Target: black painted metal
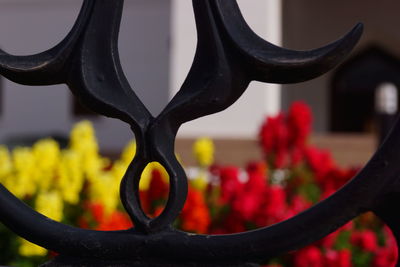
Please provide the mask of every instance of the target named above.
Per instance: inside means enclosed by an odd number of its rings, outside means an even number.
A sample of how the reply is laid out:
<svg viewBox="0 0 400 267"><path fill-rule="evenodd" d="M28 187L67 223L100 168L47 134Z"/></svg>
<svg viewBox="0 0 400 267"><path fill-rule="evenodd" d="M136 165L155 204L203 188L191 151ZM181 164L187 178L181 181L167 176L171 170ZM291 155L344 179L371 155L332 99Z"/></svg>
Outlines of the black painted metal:
<svg viewBox="0 0 400 267"><path fill-rule="evenodd" d="M263 40L254 33L245 22L235 0L193 0L198 34L198 45L193 65L181 89L159 116L154 118L131 89L124 75L119 61L117 45L119 27L124 0L85 0L80 14L72 30L62 42L48 51L33 56L12 56L0 50L0 74L17 83L31 85L67 84L84 105L97 113L122 120L131 126L138 144L137 154L128 169L121 183L121 200L136 227L129 230L104 232L79 229L53 221L34 211L15 197L4 187L0 185L0 220L20 236L60 254L58 258L46 265L85 265L156 266L164 264L188 266L204 265L239 266L256 264L272 257L304 246L330 233L363 212L373 211L385 221L393 231L396 237L400 238L400 216L394 212L400 199L400 165L396 162L400 157L400 123L396 124L391 134L364 169L334 195L293 218L272 226L244 233L228 235L197 235L172 229L171 224L183 207L187 193L187 177L174 155L174 140L179 127L185 122L226 109L240 97L252 80L273 83L291 83L305 81L321 75L333 68L345 58L360 38L362 26L358 25L343 38L325 47L309 51L291 51L273 45ZM168 203L162 214L154 219L148 218L141 209L138 191L140 175L145 166L152 161L159 161L169 173L171 187Z"/></svg>

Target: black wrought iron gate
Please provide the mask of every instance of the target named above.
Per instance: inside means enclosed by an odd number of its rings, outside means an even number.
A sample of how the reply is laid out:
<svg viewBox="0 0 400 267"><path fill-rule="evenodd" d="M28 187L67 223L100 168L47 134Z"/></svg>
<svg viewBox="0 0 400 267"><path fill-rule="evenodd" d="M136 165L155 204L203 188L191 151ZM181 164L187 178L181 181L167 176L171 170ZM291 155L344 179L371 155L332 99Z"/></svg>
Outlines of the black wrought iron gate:
<svg viewBox="0 0 400 267"><path fill-rule="evenodd" d="M300 214L279 224L244 233L228 235L197 235L176 230L171 225L185 203L187 192L187 179L184 171L174 155L174 140L179 127L185 122L224 110L235 102L253 80L270 83L294 83L312 79L332 69L348 55L361 36L362 25L358 25L341 39L324 47L309 51L293 51L281 48L261 39L247 25L235 0L193 0L198 36L197 50L191 70L181 89L158 117L153 117L128 84L120 64L117 45L118 35L124 0L85 0L75 24L65 39L53 48L42 53L29 56L12 56L0 50L0 73L11 81L27 85L48 85L65 83L82 103L95 112L124 121L130 125L137 141L137 153L122 180L120 193L122 202L135 227L125 231L100 232L75 228L51 220L31 209L0 185L0 220L13 231L28 240L61 254L46 265L68 265L169 266L209 266L255 265L276 255L300 248L327 235L362 213L373 210L392 230L396 238L400 238L400 217L396 212L400 197L400 124L396 124L390 135L365 167L351 181L332 196ZM141 173L147 164L154 161L160 162L166 169L170 177L170 193L166 207L160 215L153 219L148 218L141 208L138 189Z"/></svg>

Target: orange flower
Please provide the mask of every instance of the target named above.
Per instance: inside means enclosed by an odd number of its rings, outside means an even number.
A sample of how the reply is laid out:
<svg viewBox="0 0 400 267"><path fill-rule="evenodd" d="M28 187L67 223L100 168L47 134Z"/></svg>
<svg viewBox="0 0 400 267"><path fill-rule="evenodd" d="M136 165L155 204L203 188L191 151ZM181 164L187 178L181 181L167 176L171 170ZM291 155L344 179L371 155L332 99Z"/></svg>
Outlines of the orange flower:
<svg viewBox="0 0 400 267"><path fill-rule="evenodd" d="M211 220L208 208L205 201L203 194L200 192L189 187L189 189L187 200L180 216L182 220L182 224L181 226L183 230L199 233L207 233Z"/></svg>
<svg viewBox="0 0 400 267"><path fill-rule="evenodd" d="M129 218L125 213L118 211L113 211L110 216L105 217L96 228L95 230L106 231L121 230L125 230L131 228L133 225Z"/></svg>
<svg viewBox="0 0 400 267"><path fill-rule="evenodd" d="M124 230L132 227L133 225L129 217L125 213L118 211L114 211L110 214L104 213L104 207L101 203L91 202L87 202L83 205L89 212L89 216L84 216L78 219L80 227L85 228L91 228L95 230L105 231L120 230ZM90 223L92 222L94 223L95 227Z"/></svg>
<svg viewBox="0 0 400 267"><path fill-rule="evenodd" d="M104 207L101 203L97 202L87 202L86 204L85 202L85 207L90 213L94 220L98 223L99 223L103 220L104 214Z"/></svg>

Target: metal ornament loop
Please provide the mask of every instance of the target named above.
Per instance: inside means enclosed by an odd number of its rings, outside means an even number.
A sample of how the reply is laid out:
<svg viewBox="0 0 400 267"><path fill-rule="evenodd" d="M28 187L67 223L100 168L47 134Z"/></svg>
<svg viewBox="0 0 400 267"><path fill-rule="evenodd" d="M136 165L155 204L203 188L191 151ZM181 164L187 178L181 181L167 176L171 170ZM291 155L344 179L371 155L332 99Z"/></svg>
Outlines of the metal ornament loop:
<svg viewBox="0 0 400 267"><path fill-rule="evenodd" d="M174 155L168 155L168 157L161 155L156 156L153 160L149 160L144 157L144 153L138 152L129 166L122 180L120 193L122 202L126 210L134 223L136 229L148 233L155 232L168 229L182 209L186 199L188 185L187 184L187 179L179 179L183 177L186 178L185 172ZM169 175L170 189L169 198L165 207L161 214L157 218L151 219L144 213L141 207L139 193L139 184L141 175L145 167L152 161L156 161L163 165ZM132 188L134 193L132 195Z"/></svg>
<svg viewBox="0 0 400 267"><path fill-rule="evenodd" d="M129 124L134 132L138 146L136 155L122 179L120 192L123 205L135 224L135 228L124 231L99 232L67 226L49 219L27 207L0 184L0 220L16 233L32 242L57 252L63 257L67 257L107 262L138 262L220 264L239 264L260 262L275 256L304 246L328 234L363 212L372 210L384 219L399 238L399 219L386 211L391 207L390 200L399 198L399 183L396 174L400 173L400 165L395 163L400 154L400 126L398 122L389 138L363 170L349 183L329 198L300 214L279 224L244 233L228 235L196 235L178 231L172 228L171 224L183 207L187 193L187 180L184 170L174 156L174 142L179 127L185 122L224 110L235 102L253 80L272 83L291 83L305 81L323 74L336 66L349 54L361 36L362 28L360 24L339 40L319 49L308 51L292 51L275 46L257 36L246 23L235 0L193 0L198 36L196 55L190 71L180 90L161 113L154 118L133 91L124 75L119 59L117 41L124 0L85 0L75 25L65 39L57 46L40 54L22 57L10 55L0 50L0 74L17 83L29 85L45 85L65 83L86 106L96 112L106 116L117 118ZM138 188L141 174L146 165L155 160L163 165L169 174L171 187L167 206L159 217L150 220L141 209Z"/></svg>

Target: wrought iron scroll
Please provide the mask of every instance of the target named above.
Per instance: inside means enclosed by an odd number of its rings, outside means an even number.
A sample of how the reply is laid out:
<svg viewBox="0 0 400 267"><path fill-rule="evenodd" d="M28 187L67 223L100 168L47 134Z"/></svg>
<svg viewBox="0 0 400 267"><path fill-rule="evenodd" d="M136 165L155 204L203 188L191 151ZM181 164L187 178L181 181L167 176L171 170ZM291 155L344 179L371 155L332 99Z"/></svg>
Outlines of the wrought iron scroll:
<svg viewBox="0 0 400 267"><path fill-rule="evenodd" d="M272 257L304 246L327 235L363 212L373 211L385 221L393 231L396 237L400 238L400 216L394 212L400 197L400 165L396 162L400 157L400 123L396 124L391 134L363 170L358 173L351 181L330 197L311 208L281 223L253 231L229 235L197 235L176 230L171 225L185 203L187 192L187 177L174 155L174 141L179 127L185 122L224 110L235 102L253 80L271 83L293 83L308 80L321 75L338 65L350 52L361 36L362 26L358 25L341 39L324 47L309 51L294 51L280 48L258 37L246 23L235 0L193 0L198 36L196 55L190 71L180 90L158 117L153 117L128 84L119 61L117 41L124 0L85 0L75 25L65 39L52 49L33 56L12 56L0 50L0 74L17 83L29 85L47 85L65 83L82 103L95 112L124 121L130 125L137 141L137 153L130 165L121 183L121 201L136 227L128 230L103 232L76 228L53 221L31 209L0 185L0 220L16 233L34 243L60 253L54 264L74 259L78 262L88 261L97 266L124 262L132 264L165 263L175 264L197 263L201 265L242 265L262 262ZM161 215L153 219L148 218L141 208L138 190L140 175L147 164L156 160L165 167L170 177L171 188L167 205Z"/></svg>

